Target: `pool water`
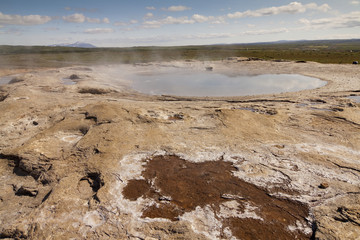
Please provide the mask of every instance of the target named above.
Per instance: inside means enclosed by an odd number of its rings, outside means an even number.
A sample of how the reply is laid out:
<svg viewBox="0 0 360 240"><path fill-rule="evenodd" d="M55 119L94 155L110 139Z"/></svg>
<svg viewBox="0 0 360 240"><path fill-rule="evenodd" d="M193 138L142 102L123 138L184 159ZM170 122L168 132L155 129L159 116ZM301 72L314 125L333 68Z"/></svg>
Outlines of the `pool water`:
<svg viewBox="0 0 360 240"><path fill-rule="evenodd" d="M62 78L62 83L65 85L74 85L78 82L71 80L73 79L67 78Z"/></svg>
<svg viewBox="0 0 360 240"><path fill-rule="evenodd" d="M233 76L207 71L194 71L170 70L168 71L135 73L129 77L132 81L131 87L140 92L153 95L167 95L190 96L240 96L264 94L271 94L285 92L291 92L309 89L313 89L323 86L327 83L319 79L296 74L275 74L253 75L241 75Z"/></svg>
<svg viewBox="0 0 360 240"><path fill-rule="evenodd" d="M5 77L0 77L0 85L8 84L14 77L15 76L3 76Z"/></svg>
<svg viewBox="0 0 360 240"><path fill-rule="evenodd" d="M360 96L350 96L349 98L357 103L360 103Z"/></svg>

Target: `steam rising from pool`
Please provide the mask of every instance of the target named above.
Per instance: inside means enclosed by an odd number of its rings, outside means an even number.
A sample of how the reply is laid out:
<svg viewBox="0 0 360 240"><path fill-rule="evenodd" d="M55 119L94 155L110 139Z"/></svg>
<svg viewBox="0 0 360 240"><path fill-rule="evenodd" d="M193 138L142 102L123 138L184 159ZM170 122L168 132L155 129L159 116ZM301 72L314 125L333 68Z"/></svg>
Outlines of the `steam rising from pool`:
<svg viewBox="0 0 360 240"><path fill-rule="evenodd" d="M266 94L272 94L284 92L293 92L308 89L313 89L323 86L327 83L319 79L296 74L274 74L252 75L228 75L220 73L206 71L205 68L203 70L195 69L187 69L167 67L167 68L133 72L132 74L125 77L131 81L130 87L142 93L154 95L198 96L203 97L207 96L211 97L230 96L240 96Z"/></svg>
<svg viewBox="0 0 360 240"><path fill-rule="evenodd" d="M195 65L178 65L145 64L143 65L117 65L99 66L93 67L94 81L103 86L114 87L120 86L130 88L141 93L153 95L197 96L202 97L240 96L266 94L273 94L285 92L293 92L308 89L313 89L323 86L327 83L316 78L295 74L271 74L253 75L239 71L230 73L225 71L217 72L215 68L214 71L206 71L210 67ZM77 82L68 78L62 78L62 84L67 85L73 85ZM15 76L0 77L0 84L6 84Z"/></svg>

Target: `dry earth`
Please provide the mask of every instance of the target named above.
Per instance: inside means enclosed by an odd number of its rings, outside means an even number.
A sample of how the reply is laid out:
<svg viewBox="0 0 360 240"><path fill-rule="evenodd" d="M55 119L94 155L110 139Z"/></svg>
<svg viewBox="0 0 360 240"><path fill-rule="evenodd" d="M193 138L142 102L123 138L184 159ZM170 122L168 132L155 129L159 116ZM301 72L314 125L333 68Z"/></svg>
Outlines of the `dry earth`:
<svg viewBox="0 0 360 240"><path fill-rule="evenodd" d="M360 239L360 105L347 97L360 95L360 82L359 67L351 65L326 65L314 63L276 62L247 62L226 61L222 62L186 62L154 63L130 68L155 68L160 65L203 69L211 64L217 72L230 74L293 73L316 77L329 82L322 88L282 94L224 98L198 98L167 96L148 96L129 89L125 80L119 79L109 66L80 67L35 70L19 73L13 83L1 86L0 97L0 238L11 239L248 239ZM80 79L73 76L76 85L64 85L63 78L67 78L75 73ZM0 73L2 75L19 72L7 70ZM106 77L117 81L104 82Z"/></svg>

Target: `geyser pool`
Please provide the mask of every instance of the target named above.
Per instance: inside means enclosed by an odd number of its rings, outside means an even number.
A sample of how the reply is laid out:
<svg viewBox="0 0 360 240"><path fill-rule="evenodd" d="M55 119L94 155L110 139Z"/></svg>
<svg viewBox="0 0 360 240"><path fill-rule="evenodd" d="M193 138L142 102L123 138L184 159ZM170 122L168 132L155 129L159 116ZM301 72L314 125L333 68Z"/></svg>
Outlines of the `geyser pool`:
<svg viewBox="0 0 360 240"><path fill-rule="evenodd" d="M285 92L293 92L308 89L312 89L324 86L326 82L316 78L295 74L274 74L252 75L228 75L220 73L206 71L177 69L169 69L165 71L155 71L136 72L126 78L132 81L130 86L134 89L142 93L154 95L200 96L240 96L264 94L271 94Z"/></svg>
<svg viewBox="0 0 360 240"><path fill-rule="evenodd" d="M326 82L316 78L295 74L268 74L256 75L237 73L228 74L224 72L206 71L205 67L201 69L188 67L164 66L152 65L154 66L141 66L118 65L93 68L102 75L98 78L100 84L121 85L125 85L137 91L145 94L158 95L195 96L203 97L240 96L266 94L273 94L285 92L293 92L308 89L312 89L324 86ZM0 77L0 85L7 84L13 79L15 75ZM68 78L62 78L63 85L74 85L76 82Z"/></svg>
<svg viewBox="0 0 360 240"><path fill-rule="evenodd" d="M0 77L0 85L8 84L14 77L15 76L2 76L4 77Z"/></svg>

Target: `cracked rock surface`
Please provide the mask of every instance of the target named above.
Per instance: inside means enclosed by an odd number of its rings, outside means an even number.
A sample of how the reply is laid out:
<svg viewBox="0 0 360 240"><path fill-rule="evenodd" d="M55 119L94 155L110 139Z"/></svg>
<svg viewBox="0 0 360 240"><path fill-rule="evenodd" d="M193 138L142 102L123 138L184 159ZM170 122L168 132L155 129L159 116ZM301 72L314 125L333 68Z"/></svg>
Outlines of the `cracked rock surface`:
<svg viewBox="0 0 360 240"><path fill-rule="evenodd" d="M136 92L129 87L129 81L113 72L114 66L95 66L25 71L12 71L22 80L0 86L0 230L0 238L11 239L359 239L360 234L360 105L348 96L360 96L360 79L357 65L327 65L315 63L273 62L225 62L180 62L158 63L122 67L137 71L167 67L206 69L210 64L215 72L235 75L245 71L249 74L300 74L325 80L329 83L321 88L289 93L236 97L216 97L150 96ZM64 84L65 77L73 80L75 84ZM2 76L9 74L9 70L0 70Z"/></svg>

